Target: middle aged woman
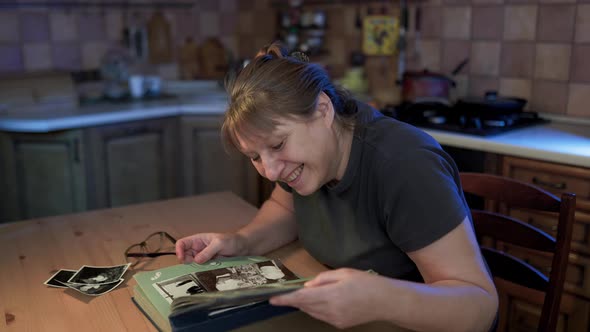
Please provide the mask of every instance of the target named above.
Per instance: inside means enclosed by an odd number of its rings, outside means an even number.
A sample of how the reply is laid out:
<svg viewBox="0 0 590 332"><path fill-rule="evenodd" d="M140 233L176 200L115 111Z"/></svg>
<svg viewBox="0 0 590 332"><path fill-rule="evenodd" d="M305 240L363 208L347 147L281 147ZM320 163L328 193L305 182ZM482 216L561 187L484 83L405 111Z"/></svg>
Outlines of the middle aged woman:
<svg viewBox="0 0 590 332"><path fill-rule="evenodd" d="M264 254L298 238L309 254L333 270L321 273L296 292L271 298L271 304L293 306L311 315L338 327L348 327L372 321L388 321L405 328L424 331L487 331L494 320L498 304L497 294L479 250L455 164L435 140L420 130L382 115L374 109L351 98L346 92L335 87L323 69L299 56L288 56L277 43L264 48L227 86L231 98L222 130L227 143L248 156L261 175L278 184L250 223L235 233L201 233L183 238L176 243L177 256L181 261L202 263L216 256L252 255ZM378 275L367 273L368 269L376 271Z"/></svg>

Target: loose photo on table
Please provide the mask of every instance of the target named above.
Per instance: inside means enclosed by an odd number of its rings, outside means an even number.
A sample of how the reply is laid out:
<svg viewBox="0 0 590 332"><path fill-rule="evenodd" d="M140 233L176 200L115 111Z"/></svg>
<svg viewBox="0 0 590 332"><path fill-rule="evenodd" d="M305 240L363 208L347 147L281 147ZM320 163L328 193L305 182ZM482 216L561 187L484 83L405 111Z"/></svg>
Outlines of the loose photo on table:
<svg viewBox="0 0 590 332"><path fill-rule="evenodd" d="M77 270L60 269L46 281L45 280L44 284L51 287L64 288L68 288L67 286L62 283L64 283L68 281L77 271Z"/></svg>
<svg viewBox="0 0 590 332"><path fill-rule="evenodd" d="M109 292L114 289L122 283L125 279L121 279L116 281L106 283L98 284L84 284L68 283L64 283L64 285L81 293L86 295L93 296L98 296Z"/></svg>
<svg viewBox="0 0 590 332"><path fill-rule="evenodd" d="M80 268L76 274L71 277L68 281L68 283L86 284L102 284L115 282L119 281L130 265L131 264L122 264L124 265L112 266L89 266L85 265Z"/></svg>

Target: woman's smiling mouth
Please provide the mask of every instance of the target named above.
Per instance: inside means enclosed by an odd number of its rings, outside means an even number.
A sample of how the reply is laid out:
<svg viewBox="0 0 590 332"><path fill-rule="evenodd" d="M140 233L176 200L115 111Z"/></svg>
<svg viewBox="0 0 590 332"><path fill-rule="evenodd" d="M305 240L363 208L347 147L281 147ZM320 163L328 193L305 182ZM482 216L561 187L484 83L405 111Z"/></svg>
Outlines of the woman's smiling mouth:
<svg viewBox="0 0 590 332"><path fill-rule="evenodd" d="M304 166L304 164L302 164L298 167L285 178L285 181L289 183L295 181L301 174L303 170Z"/></svg>

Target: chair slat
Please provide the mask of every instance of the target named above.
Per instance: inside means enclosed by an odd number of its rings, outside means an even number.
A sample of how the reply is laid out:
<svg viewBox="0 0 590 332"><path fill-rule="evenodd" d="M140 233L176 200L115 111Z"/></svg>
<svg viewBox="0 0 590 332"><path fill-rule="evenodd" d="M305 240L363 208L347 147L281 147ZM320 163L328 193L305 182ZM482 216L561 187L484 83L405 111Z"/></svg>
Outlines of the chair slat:
<svg viewBox="0 0 590 332"><path fill-rule="evenodd" d="M508 243L540 251L554 253L556 242L552 236L537 228L513 218L496 213L473 209L472 212L476 233L480 238L480 235L487 235L492 237L497 240ZM497 225L503 225L500 227Z"/></svg>
<svg viewBox="0 0 590 332"><path fill-rule="evenodd" d="M525 287L534 289L545 292L548 286L548 277L526 262L512 255L487 247L482 247L481 250L492 273L495 276L520 285Z"/></svg>
<svg viewBox="0 0 590 332"><path fill-rule="evenodd" d="M509 203L509 206L515 208L522 208L533 209L543 211L560 212L560 199L549 192L530 184L511 179L507 180L507 178L488 174L470 173L461 173L461 180L464 191L491 200Z"/></svg>

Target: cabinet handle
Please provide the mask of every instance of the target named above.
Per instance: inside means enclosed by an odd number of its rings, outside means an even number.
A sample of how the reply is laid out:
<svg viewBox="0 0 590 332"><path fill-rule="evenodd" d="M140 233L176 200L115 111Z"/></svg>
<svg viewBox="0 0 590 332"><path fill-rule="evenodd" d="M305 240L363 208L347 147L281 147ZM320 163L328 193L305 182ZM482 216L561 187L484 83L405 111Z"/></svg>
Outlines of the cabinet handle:
<svg viewBox="0 0 590 332"><path fill-rule="evenodd" d="M536 177L533 177L532 181L534 184L543 186L555 189L563 190L566 189L567 186L565 182L557 183L546 182L541 180Z"/></svg>

